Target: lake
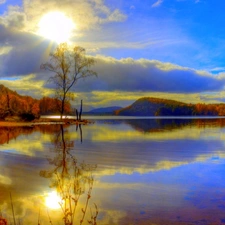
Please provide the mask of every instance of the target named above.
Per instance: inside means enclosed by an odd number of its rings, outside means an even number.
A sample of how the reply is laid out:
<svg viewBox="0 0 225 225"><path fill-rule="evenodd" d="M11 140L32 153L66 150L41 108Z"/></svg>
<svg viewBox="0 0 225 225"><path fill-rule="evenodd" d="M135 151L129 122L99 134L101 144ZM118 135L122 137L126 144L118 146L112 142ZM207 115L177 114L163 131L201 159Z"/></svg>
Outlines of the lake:
<svg viewBox="0 0 225 225"><path fill-rule="evenodd" d="M102 119L90 118L96 123L76 127L76 125L45 125L30 127L0 127L0 214L11 224L29 225L34 224L93 224L114 225L137 224L168 225L172 224L187 225L216 225L225 224L225 118L219 118L168 118L129 119L125 118L116 119L107 117Z"/></svg>

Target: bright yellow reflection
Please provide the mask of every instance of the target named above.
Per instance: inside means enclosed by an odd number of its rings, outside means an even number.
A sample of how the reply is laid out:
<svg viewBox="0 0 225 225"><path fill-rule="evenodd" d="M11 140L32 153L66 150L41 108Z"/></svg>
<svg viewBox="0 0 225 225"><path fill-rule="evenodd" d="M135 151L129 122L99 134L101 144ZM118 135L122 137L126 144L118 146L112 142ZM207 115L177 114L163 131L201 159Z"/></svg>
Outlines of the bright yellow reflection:
<svg viewBox="0 0 225 225"><path fill-rule="evenodd" d="M39 34L44 37L53 41L58 42L56 43L68 42L72 32L75 27L75 25L72 20L65 15L61 12L56 12L50 12L42 17L38 25L39 27L39 29L38 34Z"/></svg>
<svg viewBox="0 0 225 225"><path fill-rule="evenodd" d="M54 192L49 193L45 200L45 203L48 208L53 209L59 209L60 207L60 205L62 202L61 198L58 196L56 191L52 191Z"/></svg>

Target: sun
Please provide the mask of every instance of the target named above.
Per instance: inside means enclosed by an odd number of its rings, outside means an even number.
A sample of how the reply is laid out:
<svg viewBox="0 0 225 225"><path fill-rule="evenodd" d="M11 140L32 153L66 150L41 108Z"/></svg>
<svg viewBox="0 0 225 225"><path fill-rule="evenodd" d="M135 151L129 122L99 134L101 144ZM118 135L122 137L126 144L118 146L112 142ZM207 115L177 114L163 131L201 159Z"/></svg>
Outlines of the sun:
<svg viewBox="0 0 225 225"><path fill-rule="evenodd" d="M71 36L72 32L75 28L75 25L72 20L63 13L61 12L56 11L54 12L50 12L44 15L41 19L38 25L39 28L38 33L40 35L44 37L45 38L49 39L58 43L58 44L64 42L68 42Z"/></svg>
<svg viewBox="0 0 225 225"><path fill-rule="evenodd" d="M49 193L47 197L45 199L45 204L48 208L53 209L58 209L60 208L60 204L62 201L58 195L57 196L57 192L53 191L54 192Z"/></svg>

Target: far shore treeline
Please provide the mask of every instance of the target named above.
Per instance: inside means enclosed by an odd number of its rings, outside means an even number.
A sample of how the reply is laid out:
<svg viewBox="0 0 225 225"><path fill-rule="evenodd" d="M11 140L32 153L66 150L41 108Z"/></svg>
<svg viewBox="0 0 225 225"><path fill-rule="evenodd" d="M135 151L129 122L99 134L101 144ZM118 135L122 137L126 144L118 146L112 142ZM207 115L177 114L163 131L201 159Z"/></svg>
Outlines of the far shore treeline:
<svg viewBox="0 0 225 225"><path fill-rule="evenodd" d="M187 104L185 103L172 100L156 98L147 97L143 97L134 102L133 104L129 106L115 111L115 115L130 116L225 116L225 104L221 103L217 104L207 104L203 103L193 104Z"/></svg>
<svg viewBox="0 0 225 225"><path fill-rule="evenodd" d="M147 97L143 97L134 102L132 105L108 113L108 115L137 116L225 116L225 103L209 104L201 103L193 104L189 104L172 100L156 98ZM13 91L3 85L0 85L0 119L4 120L11 117L16 116L21 120L33 120L38 118L42 115L59 114L59 107L60 103L57 99L49 97L43 97L40 99L35 99L30 96L24 96L20 95L15 91ZM75 115L75 110L68 101L65 106L65 114L70 115ZM86 112L85 114L90 114Z"/></svg>

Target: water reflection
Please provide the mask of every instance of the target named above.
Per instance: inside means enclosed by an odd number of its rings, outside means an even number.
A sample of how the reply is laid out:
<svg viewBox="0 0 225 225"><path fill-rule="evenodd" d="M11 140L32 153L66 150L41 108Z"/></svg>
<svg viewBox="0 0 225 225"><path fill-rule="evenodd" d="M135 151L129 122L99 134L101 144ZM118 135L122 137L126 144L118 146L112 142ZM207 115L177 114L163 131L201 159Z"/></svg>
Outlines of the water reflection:
<svg viewBox="0 0 225 225"><path fill-rule="evenodd" d="M170 118L172 119L132 119L110 120L111 119L97 121L97 124L103 125L105 124L109 124L113 126L124 124L129 125L131 129L137 131L146 133L163 132L170 130L177 130L177 129L181 130L187 127L218 127L222 128L225 127L225 119L216 118L206 119L202 118L202 119L196 118L198 119L176 119ZM60 128L59 125L50 125L43 125L27 126L21 127L23 126L15 127L17 126L10 127L8 126L4 127L0 127L0 145L7 143L7 144L12 140L16 140L20 136L25 135L29 135L36 132L51 134L56 133L54 132L59 132ZM77 132L79 129L80 140L82 143L82 136L83 138L81 124L75 126ZM68 125L65 127L69 127Z"/></svg>
<svg viewBox="0 0 225 225"><path fill-rule="evenodd" d="M38 224L46 224L54 221L58 224L73 225L76 221L79 224L87 224L87 219L91 225L96 223L98 211L97 206L92 202L90 203L94 180L93 173L97 166L85 163L85 159L80 162L76 159L75 139L79 138L77 134L78 130L80 142L82 142L82 129L81 125L76 127L76 132L68 132L69 125L50 125L45 126L26 127L0 127L2 149L0 153L0 217L1 213L10 225L15 219L17 224L35 224L36 222L32 218L38 218ZM56 215L52 210L59 209L62 213L62 217L58 211ZM11 205L15 210L15 217L11 209ZM9 193L12 193L12 200L9 199ZM38 177L38 170L42 179L41 181ZM44 176L48 182L42 182ZM46 155L48 160L48 164L46 164ZM47 190L49 185L51 189Z"/></svg>
<svg viewBox="0 0 225 225"><path fill-rule="evenodd" d="M33 128L34 127L0 127L0 144L10 143L8 142L12 139L16 139L19 136L23 134L25 135L29 135L30 134L34 131Z"/></svg>
<svg viewBox="0 0 225 225"><path fill-rule="evenodd" d="M50 187L55 189L57 193L60 198L58 203L62 211L63 215L63 220L65 225L73 225L75 222L75 216L77 213L78 204L80 201L82 195L86 194L84 201L85 203L81 209L81 213L80 224L83 224L85 217L87 213L89 203L91 196L93 185L94 180L93 176L93 172L96 168L96 165L85 164L85 162L79 163L75 157L71 152L71 149L74 149L74 141L70 137L68 132L64 129L63 125L60 125L60 129L58 133L55 133L53 140L54 146L53 150L56 157L48 159L48 162L55 167L51 170L44 170L40 171L40 175L51 180ZM96 211L89 220L91 224L96 224L97 215L98 213L96 204L95 206ZM51 204L51 197L48 204L54 207L56 206ZM80 134L82 134L81 125L79 126ZM80 137L82 142L82 135Z"/></svg>
<svg viewBox="0 0 225 225"><path fill-rule="evenodd" d="M173 118L161 119L157 118L153 119L129 119L129 116L128 119L114 120L99 120L98 123L101 124L112 124L117 125L122 124L126 124L130 125L131 128L138 131L146 133L156 132L160 132L177 129L181 129L187 127L225 127L225 119L219 118L195 118L197 119L189 118Z"/></svg>
<svg viewBox="0 0 225 225"><path fill-rule="evenodd" d="M97 204L99 212L98 223L104 225L111 224L115 225L132 224L154 224L158 225L173 224L202 224L206 225L219 224L225 224L225 182L225 151L225 126L224 120L217 119L205 120L169 120L161 121L160 120L119 120L98 121L94 124L83 127L84 132L75 126L39 126L32 128L29 134L25 131L1 144L0 159L0 209L4 217L13 224L9 195L9 191L11 191L15 208L16 221L21 220L21 224L35 224L40 217L40 224L49 224L49 217L53 224L61 224L70 223L73 218L68 214L63 221L60 212L66 212L69 205L69 195L79 196L74 222L79 224L84 214L81 209L85 210L89 189L93 183L93 174L95 179L92 197L89 201L93 215L92 219L97 215L93 201ZM59 202L64 208L65 198L67 207L63 209L53 209L55 204ZM89 209L87 209L84 223L92 217ZM73 188L74 183L78 183L77 188ZM73 206L77 202L72 199ZM97 168L90 166L98 164ZM49 207L46 213L46 203ZM82 144L80 139L82 133ZM52 201L57 197L56 202Z"/></svg>

